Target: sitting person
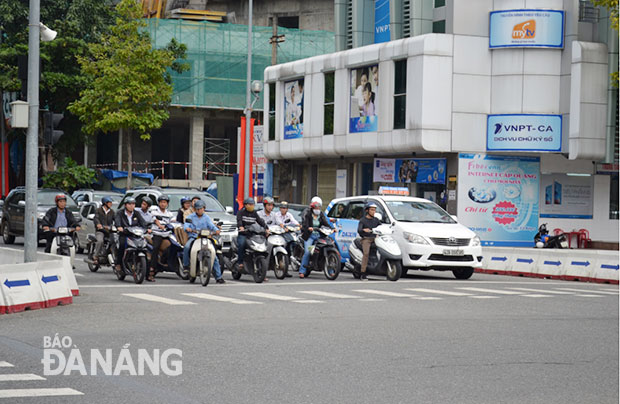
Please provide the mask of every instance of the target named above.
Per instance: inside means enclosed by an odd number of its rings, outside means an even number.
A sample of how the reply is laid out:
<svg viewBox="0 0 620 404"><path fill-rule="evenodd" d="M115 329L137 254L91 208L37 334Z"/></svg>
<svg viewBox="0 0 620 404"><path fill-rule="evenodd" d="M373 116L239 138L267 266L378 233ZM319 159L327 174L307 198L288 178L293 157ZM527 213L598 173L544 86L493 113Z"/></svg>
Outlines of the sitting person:
<svg viewBox="0 0 620 404"><path fill-rule="evenodd" d="M209 230L217 235L221 234L219 228L214 224L210 218L205 212L206 203L203 200L197 200L194 206L195 212L188 217L184 226L185 231L188 233L189 241L184 245L183 258L183 264L185 270L189 271L191 262L190 261L190 255L192 246L197 237L199 231L204 229ZM212 270L218 284L224 284L225 282L223 278L219 261L216 255Z"/></svg>

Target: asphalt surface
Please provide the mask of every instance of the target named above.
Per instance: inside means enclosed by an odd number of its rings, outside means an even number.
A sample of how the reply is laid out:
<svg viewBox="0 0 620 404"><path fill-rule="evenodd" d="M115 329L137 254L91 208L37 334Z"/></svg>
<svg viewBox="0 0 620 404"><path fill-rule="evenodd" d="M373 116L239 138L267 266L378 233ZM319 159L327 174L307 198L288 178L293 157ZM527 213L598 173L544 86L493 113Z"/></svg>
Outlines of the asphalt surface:
<svg viewBox="0 0 620 404"><path fill-rule="evenodd" d="M344 272L332 283L318 273L305 280L290 278L280 282L270 273L268 283L255 284L248 275L235 282L226 271L227 285L191 285L172 274L159 275L156 282L137 286L131 281L118 282L108 267L92 274L78 256L76 273L81 292L72 305L0 316L0 402L15 403L453 403L617 403L619 373L618 286L476 274L468 281L456 281L451 273L415 272L395 283L376 277L365 283ZM112 367L118 366L121 350L126 344L137 369L139 350L153 351L174 348L182 350L182 374L177 376L159 375L131 376L127 371L115 376L91 375L91 350L112 349ZM44 376L44 337L55 337L71 336L74 351L80 351L90 375L83 376L75 369L68 375ZM41 391L66 394L52 397L1 398L5 395L16 395L15 389L70 389ZM71 348L62 350L68 359Z"/></svg>

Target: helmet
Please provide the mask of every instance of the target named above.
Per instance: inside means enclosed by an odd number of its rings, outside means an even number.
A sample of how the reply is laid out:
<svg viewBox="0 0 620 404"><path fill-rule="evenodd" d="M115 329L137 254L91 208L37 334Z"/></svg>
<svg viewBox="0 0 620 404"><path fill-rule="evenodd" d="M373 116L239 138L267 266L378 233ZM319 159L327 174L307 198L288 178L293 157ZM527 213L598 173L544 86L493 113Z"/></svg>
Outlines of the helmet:
<svg viewBox="0 0 620 404"><path fill-rule="evenodd" d="M206 203L203 201L201 200L197 200L194 206L195 209L206 208Z"/></svg>
<svg viewBox="0 0 620 404"><path fill-rule="evenodd" d="M377 206L375 202L367 202L365 205L364 209L367 210L370 208L377 208Z"/></svg>
<svg viewBox="0 0 620 404"><path fill-rule="evenodd" d="M191 202L191 201L187 196L186 198L185 196L181 198L180 201L181 205L182 205L186 202Z"/></svg>
<svg viewBox="0 0 620 404"><path fill-rule="evenodd" d="M58 201L63 200L65 200L66 202L67 198L66 195L62 194L57 194L55 197L55 203L58 203Z"/></svg>
<svg viewBox="0 0 620 404"><path fill-rule="evenodd" d="M319 209L321 208L321 204L318 202L313 202L310 204L310 208L313 209Z"/></svg>
<svg viewBox="0 0 620 404"><path fill-rule="evenodd" d="M157 201L158 203L162 201L167 201L168 203L170 199L169 198L167 195L160 195L157 199Z"/></svg>
<svg viewBox="0 0 620 404"><path fill-rule="evenodd" d="M102 198L102 203L105 204L110 203L108 202L113 202L112 198L108 196L106 196Z"/></svg>
<svg viewBox="0 0 620 404"><path fill-rule="evenodd" d="M147 198L143 198L145 199L142 199L141 203L146 203L149 208L152 204L151 200Z"/></svg>
<svg viewBox="0 0 620 404"><path fill-rule="evenodd" d="M194 201L195 199L199 199L199 200L203 198L199 195L194 195L191 199L191 201Z"/></svg>
<svg viewBox="0 0 620 404"><path fill-rule="evenodd" d="M322 199L320 197L316 196L311 199L311 204L314 203L318 203L319 207L319 209L322 205Z"/></svg>
<svg viewBox="0 0 620 404"><path fill-rule="evenodd" d="M280 208L283 208L288 209L289 205L288 207L288 202L284 201L280 203Z"/></svg>
<svg viewBox="0 0 620 404"><path fill-rule="evenodd" d="M243 205L254 205L254 199L250 198L246 198L243 203L245 204Z"/></svg>
<svg viewBox="0 0 620 404"><path fill-rule="evenodd" d="M268 196L263 199L263 203L264 205L269 204L274 204L275 202L273 198L269 196Z"/></svg>
<svg viewBox="0 0 620 404"><path fill-rule="evenodd" d="M127 204L135 204L136 202L135 198L131 197L129 197L125 199L124 203Z"/></svg>

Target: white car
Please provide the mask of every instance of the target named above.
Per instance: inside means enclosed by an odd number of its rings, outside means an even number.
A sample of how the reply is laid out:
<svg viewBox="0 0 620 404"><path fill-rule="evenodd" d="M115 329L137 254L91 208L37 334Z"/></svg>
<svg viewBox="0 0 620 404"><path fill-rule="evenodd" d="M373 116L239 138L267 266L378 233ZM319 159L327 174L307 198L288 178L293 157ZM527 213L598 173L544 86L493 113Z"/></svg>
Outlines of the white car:
<svg viewBox="0 0 620 404"><path fill-rule="evenodd" d="M348 248L351 242L358 237L357 228L359 219L365 214L364 207L367 202L373 202L378 205L377 212L381 214L383 222L394 226L393 236L399 244L402 253L403 275L410 269L452 271L457 279L467 279L471 277L475 267L481 267L482 252L480 239L473 231L458 223L456 219L436 204L426 199L402 196L377 196L373 195L342 198L332 200L326 210L327 216L335 220L337 232L335 237L344 263L349 257Z"/></svg>

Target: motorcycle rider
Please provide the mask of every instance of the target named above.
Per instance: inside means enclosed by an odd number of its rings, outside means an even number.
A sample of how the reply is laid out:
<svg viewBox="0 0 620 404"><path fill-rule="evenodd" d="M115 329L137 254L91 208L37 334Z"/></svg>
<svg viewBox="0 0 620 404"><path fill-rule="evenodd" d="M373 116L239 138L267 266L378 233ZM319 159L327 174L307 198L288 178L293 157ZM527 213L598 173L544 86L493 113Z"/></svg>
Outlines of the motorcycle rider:
<svg viewBox="0 0 620 404"><path fill-rule="evenodd" d="M267 226L273 225L277 224L276 214L273 210L274 206L274 198L267 196L263 200L264 209L257 212L258 216L264 221Z"/></svg>
<svg viewBox="0 0 620 404"><path fill-rule="evenodd" d="M303 279L306 273L306 268L309 262L310 256L310 248L320 236L318 229L323 226L327 226L333 228L326 215L321 211L322 205L322 200L317 196L313 198L309 208L305 210L305 214L302 219L302 238L304 241L304 253L299 271L299 277Z"/></svg>
<svg viewBox="0 0 620 404"><path fill-rule="evenodd" d="M198 200L202 200L201 196L199 195L194 195L191 200L191 204L192 208L194 211L195 213L195 204Z"/></svg>
<svg viewBox="0 0 620 404"><path fill-rule="evenodd" d="M371 247L375 240L376 235L371 231L382 223L375 216L377 205L373 202L368 202L365 206L365 215L359 220L358 229L359 236L360 234L363 254L361 266L361 275L360 279L364 281L367 280L366 271L368 263Z"/></svg>
<svg viewBox="0 0 620 404"><path fill-rule="evenodd" d="M96 211L94 221L96 229L96 236L95 253L93 259L94 263L98 264L98 257L103 254L102 248L103 249L105 238L110 236L111 227L113 226L115 213L112 208L113 200L107 196L102 198L102 205Z"/></svg>
<svg viewBox="0 0 620 404"><path fill-rule="evenodd" d="M266 224L262 218L257 213L254 209L255 203L252 198L246 198L244 201L244 207L237 214L237 219L238 235L237 239L238 255L237 260L239 268L243 268L243 261L245 250L246 240L249 233L245 230L251 226L251 225L256 223L265 228L267 228Z"/></svg>
<svg viewBox="0 0 620 404"><path fill-rule="evenodd" d="M276 224L282 227L289 226L299 227L300 225L293 215L288 211L288 202L284 201L280 203L279 211L275 213L276 219ZM290 244L293 240L293 238L288 230L283 236L287 244L287 251L291 257L293 252ZM292 275L287 271L285 275L287 277L292 277Z"/></svg>
<svg viewBox="0 0 620 404"><path fill-rule="evenodd" d="M155 269L161 245L164 239L168 238L173 233L165 226L172 222L177 222L173 214L167 209L169 202L169 197L166 195L160 195L157 200L158 206L154 206L150 208L149 213L154 217L154 223L152 226L152 246L153 248L150 263L150 271L147 280L151 282L154 282Z"/></svg>
<svg viewBox="0 0 620 404"><path fill-rule="evenodd" d="M220 235L220 229L215 225L211 219L205 212L206 205L204 201L198 200L194 205L195 212L188 217L189 221L184 224L184 228L188 235L189 239L187 243L185 244L183 254L183 261L184 269L188 271L190 270L190 255L193 242L196 240L198 231L205 229L209 230L217 235ZM226 283L222 276L219 260L216 255L213 266L213 271L217 283L222 284Z"/></svg>
<svg viewBox="0 0 620 404"><path fill-rule="evenodd" d="M145 223L149 224L153 223L154 219L149 210L151 206L151 202L148 198L144 198L141 203L141 207L137 212L141 215L145 222Z"/></svg>
<svg viewBox="0 0 620 404"><path fill-rule="evenodd" d="M135 208L136 200L132 197L125 198L124 208L117 211L114 221L119 235L119 245L117 251L115 270L117 272L121 270L121 265L126 246L127 235L123 233L126 227L141 227L145 229L147 228L147 224L144 220L141 215L136 212ZM150 229L146 231L150 233Z"/></svg>
<svg viewBox="0 0 620 404"><path fill-rule="evenodd" d="M50 253L53 240L55 236L55 231L51 231L51 229L55 230L61 227L75 227L76 232L80 230L79 222L75 218L71 212L66 209L67 197L63 194L59 194L55 196L55 202L56 206L49 209L42 220L42 228L45 233L46 243L45 252Z"/></svg>
<svg viewBox="0 0 620 404"><path fill-rule="evenodd" d="M184 223L186 218L191 214L194 213L194 210L191 205L192 205L191 200L187 197L182 197L180 200L181 206L177 212L177 216L176 219L178 223Z"/></svg>

